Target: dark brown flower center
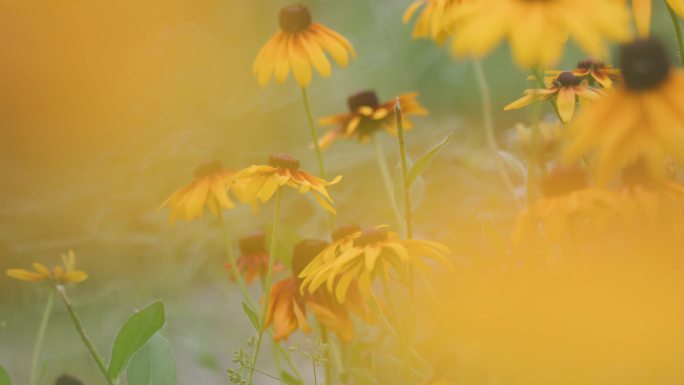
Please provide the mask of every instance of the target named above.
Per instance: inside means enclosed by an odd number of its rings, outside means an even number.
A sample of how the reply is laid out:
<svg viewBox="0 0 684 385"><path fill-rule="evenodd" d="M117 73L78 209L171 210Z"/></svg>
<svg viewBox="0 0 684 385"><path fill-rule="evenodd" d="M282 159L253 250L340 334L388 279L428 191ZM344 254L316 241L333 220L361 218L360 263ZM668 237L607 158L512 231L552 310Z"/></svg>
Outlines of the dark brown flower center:
<svg viewBox="0 0 684 385"><path fill-rule="evenodd" d="M542 180L541 187L543 195L548 198L562 195L583 189L589 186L589 181L586 173L579 169L575 168L558 168Z"/></svg>
<svg viewBox="0 0 684 385"><path fill-rule="evenodd" d="M193 172L194 178L202 178L219 172L223 170L222 164L218 161L207 161L197 166Z"/></svg>
<svg viewBox="0 0 684 385"><path fill-rule="evenodd" d="M591 58L587 58L578 62L577 67L577 68L582 69L599 69L605 67L605 63L602 61Z"/></svg>
<svg viewBox="0 0 684 385"><path fill-rule="evenodd" d="M334 229L331 234L333 241L338 241L359 231L361 231L361 227L358 224L353 223L349 224L343 225Z"/></svg>
<svg viewBox="0 0 684 385"><path fill-rule="evenodd" d="M555 81L559 86L564 87L570 87L577 86L581 83L582 79L576 76L573 73L565 71L567 72L562 72L556 79Z"/></svg>
<svg viewBox="0 0 684 385"><path fill-rule="evenodd" d="M242 255L251 255L263 253L267 253L266 244L266 238L264 233L258 233L239 239L239 247Z"/></svg>
<svg viewBox="0 0 684 385"><path fill-rule="evenodd" d="M363 247L370 244L387 240L388 236L387 230L372 228L363 230L360 236L354 240L353 246L358 247Z"/></svg>
<svg viewBox="0 0 684 385"><path fill-rule="evenodd" d="M83 385L83 382L76 378L66 374L65 374L61 376L55 381L55 385Z"/></svg>
<svg viewBox="0 0 684 385"><path fill-rule="evenodd" d="M663 46L659 41L652 39L639 40L626 44L621 47L621 64L626 86L631 90L640 91L655 88L664 82L668 76L671 68L667 52Z"/></svg>
<svg viewBox="0 0 684 385"><path fill-rule="evenodd" d="M366 90L355 94L349 97L347 102L349 107L350 111L355 111L364 106L369 107L375 109L380 105L377 95L374 91L370 90Z"/></svg>
<svg viewBox="0 0 684 385"><path fill-rule="evenodd" d="M299 4L282 8L279 14L279 21L281 29L285 32L294 33L306 30L311 25L312 21L311 12L304 6Z"/></svg>
<svg viewBox="0 0 684 385"><path fill-rule="evenodd" d="M307 239L301 241L295 245L292 258L291 266L293 274L297 278L310 262L328 246L328 243L322 240L312 239Z"/></svg>
<svg viewBox="0 0 684 385"><path fill-rule="evenodd" d="M292 170L297 170L300 166L300 161L288 154L278 154L270 156L268 164L274 167L289 169Z"/></svg>

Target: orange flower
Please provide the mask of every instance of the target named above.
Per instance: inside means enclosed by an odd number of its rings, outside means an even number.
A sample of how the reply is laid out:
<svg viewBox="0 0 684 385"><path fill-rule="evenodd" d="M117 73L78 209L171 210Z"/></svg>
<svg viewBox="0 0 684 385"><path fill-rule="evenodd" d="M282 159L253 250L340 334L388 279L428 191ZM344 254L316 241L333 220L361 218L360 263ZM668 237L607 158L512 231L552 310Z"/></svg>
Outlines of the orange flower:
<svg viewBox="0 0 684 385"><path fill-rule="evenodd" d="M319 145L324 149L337 139L343 138L350 139L356 136L361 143L366 142L370 136L383 129L392 134L396 134L395 118L393 112L396 100L391 100L381 104L375 92L368 90L356 94L348 98L349 112L326 117L319 120L320 126L336 126L319 139ZM405 130L410 130L414 127L408 116L423 116L429 113L417 100L417 93L412 92L399 95L399 101Z"/></svg>
<svg viewBox="0 0 684 385"><path fill-rule="evenodd" d="M237 266L237 273L242 274L248 284L253 282L258 275L263 281L268 269L269 254L266 245L266 238L263 232L239 239L239 246L241 254L236 262ZM274 272L282 271L283 267L281 263L277 262L274 266ZM230 271L234 268L230 263L226 263L225 268ZM232 276L233 280L236 277Z"/></svg>
<svg viewBox="0 0 684 385"><path fill-rule="evenodd" d="M69 283L79 283L87 279L88 275L86 272L75 269L75 262L76 256L71 249L67 254L62 254L62 265L59 265L50 270L44 265L40 263L32 263L33 271L22 269L7 269L6 275L16 279L31 282L36 282L46 280L54 280L62 284Z"/></svg>

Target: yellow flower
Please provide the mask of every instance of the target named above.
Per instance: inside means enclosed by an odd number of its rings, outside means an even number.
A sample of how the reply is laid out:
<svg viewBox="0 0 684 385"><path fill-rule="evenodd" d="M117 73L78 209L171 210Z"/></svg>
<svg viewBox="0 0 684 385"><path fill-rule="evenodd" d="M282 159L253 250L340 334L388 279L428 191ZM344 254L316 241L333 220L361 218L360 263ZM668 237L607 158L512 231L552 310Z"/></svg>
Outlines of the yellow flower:
<svg viewBox="0 0 684 385"><path fill-rule="evenodd" d="M648 37L650 34L650 29L652 10L652 0L632 0L632 12L634 16L637 29L640 37ZM676 12L680 17L684 17L684 1L680 0L666 0L666 2L670 8Z"/></svg>
<svg viewBox="0 0 684 385"><path fill-rule="evenodd" d="M563 130L561 124L557 122L556 123L540 122L539 127L540 140L539 147L539 155L542 160L550 160L555 157L560 145ZM534 147L532 131L533 132L532 128L519 123L515 128L516 129L518 144L522 153L528 156L533 154Z"/></svg>
<svg viewBox="0 0 684 385"><path fill-rule="evenodd" d="M273 285L269 299L265 327L274 326L275 332L274 339L278 341L285 339L293 332L299 329L306 333L310 332L311 328L307 319L307 310L310 310L319 321L330 330L336 333L343 341L348 342L352 340L355 333L355 329L349 313L352 312L367 322L373 322L369 310L354 287L350 291L349 300L343 305L336 302L329 293L322 291L312 294L299 292L300 280L296 277L300 274L303 267L307 265L311 258L319 253L327 246L327 242L316 240L304 240L297 244L294 251L292 265L293 276L285 279Z"/></svg>
<svg viewBox="0 0 684 385"><path fill-rule="evenodd" d="M560 116L563 122L569 122L572 118L575 112L577 99L588 101L592 101L597 99L603 95L600 90L589 87L587 81L584 81L570 72L562 72L556 78L546 89L531 89L525 90L525 96L505 106L504 110L518 109L526 106L538 100L547 100L555 98L557 108Z"/></svg>
<svg viewBox="0 0 684 385"><path fill-rule="evenodd" d="M549 68L556 64L563 52L566 41L569 37L582 49L593 57L605 57L607 52L605 40L625 41L629 36L629 17L626 9L622 4L613 0L565 0L543 1L517 0L479 0L463 2L459 7L454 7L447 16L447 30L454 33L453 52L456 56L471 55L478 57L484 57L504 39L509 39L515 61L523 68L532 68L536 67Z"/></svg>
<svg viewBox="0 0 684 385"><path fill-rule="evenodd" d="M228 195L229 182L233 172L224 169L220 163L216 161L211 161L202 164L195 169L194 174L194 180L173 194L161 205L160 209L168 205L171 209L169 218L169 222L173 223L178 219L189 221L204 215L205 208L208 208L211 213L218 216L222 208L229 209L233 208L234 204L230 199Z"/></svg>
<svg viewBox="0 0 684 385"><path fill-rule="evenodd" d="M367 141L369 137L379 130L384 129L392 134L396 134L395 118L393 111L396 100L391 100L381 104L375 92L370 90L358 93L348 98L349 112L326 117L319 120L320 126L336 126L319 139L319 145L324 149L329 147L331 143L340 138L345 138L349 139L355 136L363 143ZM427 115L428 111L417 102L417 93L413 92L400 95L399 100L403 119L404 129L409 130L413 129L413 123L407 118L412 115L421 116Z"/></svg>
<svg viewBox="0 0 684 385"><path fill-rule="evenodd" d="M600 183L605 183L615 176L623 168L639 160L643 161L653 176L662 178L668 169L668 158L672 157L679 162L684 162L684 92L684 70L671 68L665 49L655 40L640 40L621 47L622 68L625 79L624 87L617 88L599 101L586 108L569 128L572 137L565 151L564 160L568 163L574 163L586 154L596 151L596 156L594 160L597 179Z"/></svg>
<svg viewBox="0 0 684 385"><path fill-rule="evenodd" d="M340 243L331 245L337 248L339 253L333 260L299 275L303 279L302 288L311 293L315 293L324 282L329 292L334 293L339 304L345 302L350 284L358 279L358 287L364 299L370 298L372 281L378 275L384 280L388 280L390 270L395 270L401 276L405 276L409 264L423 270L427 265L420 257L429 257L451 268L451 264L446 255L450 254L449 248L439 243L421 240L401 240L398 234L390 231L384 226L357 231L351 235L345 246L341 247Z"/></svg>
<svg viewBox="0 0 684 385"><path fill-rule="evenodd" d="M300 162L288 154L278 154L270 157L268 165L253 165L236 173L233 180L242 186L236 193L242 202L257 206L266 203L277 192L280 187L286 186L297 189L303 194L311 193L320 206L336 215L336 211L332 205L333 201L327 191L326 187L338 183L343 177L339 176L330 181L326 181L303 171L299 170Z"/></svg>
<svg viewBox="0 0 684 385"><path fill-rule="evenodd" d="M448 35L444 27L445 16L450 9L459 4L462 0L415 0L410 5L405 12L403 16L403 23L407 24L422 7L422 10L417 18L412 34L413 40L422 39L432 39L439 45L443 44Z"/></svg>
<svg viewBox="0 0 684 385"><path fill-rule="evenodd" d="M604 88L612 88L615 82L622 83L624 79L623 78L620 70L602 61L590 58L588 58L578 62L577 67L570 72L577 77L582 78L586 78L597 83ZM550 75L551 81L564 71L558 71L546 70L547 80Z"/></svg>
<svg viewBox="0 0 684 385"><path fill-rule="evenodd" d="M63 265L59 265L50 270L44 265L40 263L32 263L33 271L22 269L7 269L6 275L13 278L24 281L35 282L46 280L55 280L61 284L72 283L79 283L89 278L86 272L75 269L75 253L71 250L66 254L62 254L62 261Z"/></svg>
<svg viewBox="0 0 684 385"><path fill-rule="evenodd" d="M254 62L253 73L261 86L266 86L274 75L277 82L282 83L286 80L291 70L300 86L305 87L309 85L312 77L312 65L321 76L328 77L331 73L331 66L325 53L326 52L342 67L346 67L349 62L349 57L355 58L356 54L351 44L343 36L319 23L313 23L310 12L304 5L294 5L282 8L279 15L280 29L263 47Z"/></svg>
<svg viewBox="0 0 684 385"><path fill-rule="evenodd" d="M261 277L263 281L268 269L269 253L266 246L266 238L264 233L260 233L239 239L239 246L241 253L240 257L236 260L237 270L236 274L241 274L247 283L252 283L257 277ZM274 266L274 272L280 272L283 268L282 263L276 262ZM233 267L230 263L226 263L224 266L228 271L232 273ZM236 279L233 274L231 278Z"/></svg>

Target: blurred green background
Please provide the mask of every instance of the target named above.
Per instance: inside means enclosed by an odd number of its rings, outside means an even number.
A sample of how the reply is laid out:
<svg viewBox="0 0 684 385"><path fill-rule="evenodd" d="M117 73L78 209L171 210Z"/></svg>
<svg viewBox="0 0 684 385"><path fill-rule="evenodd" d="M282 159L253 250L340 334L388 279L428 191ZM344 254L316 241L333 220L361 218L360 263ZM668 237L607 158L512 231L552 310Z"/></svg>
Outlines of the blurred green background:
<svg viewBox="0 0 684 385"><path fill-rule="evenodd" d="M316 170L299 92L293 81L260 89L251 75L252 62L262 44L277 30L277 10L291 2L276 0L162 0L116 2L12 0L0 3L0 157L0 268L27 267L35 260L54 266L60 253L74 248L80 266L91 274L89 281L69 289L86 326L103 353L109 351L117 328L130 313L159 297L169 305L166 333L174 346L179 364L178 384L224 384L233 351L249 336L250 325L240 310L240 296L222 268L225 258L215 218L169 225L158 204L189 180L197 163L215 158L231 169L265 161L272 152L290 152L302 161L304 169ZM480 118L479 96L469 60L455 60L429 41L411 41L412 25L402 25L401 17L410 0L306 1L316 20L347 36L359 54L347 69L334 68L331 79L315 77L309 92L317 118L346 110L346 97L360 90L373 89L386 101L405 91L418 91L431 116L416 119L417 129L408 135L409 152L414 158L455 130L454 139L426 175L416 218L418 235L450 244L460 259L483 258L493 250L483 232L484 223L495 222L504 230L516 213L497 178L491 155L485 148ZM331 190L340 210L339 223L354 221L365 225L394 224L370 146L337 142L325 155L330 174L344 174L344 180ZM17 384L27 384L32 346L46 294L39 286L0 277L0 365L7 367ZM58 302L47 334L45 383L66 372L92 383L102 382ZM502 149L516 152L510 145L510 127L527 119L529 111L499 112L504 105L522 95L527 73L514 67L505 45L483 61L494 97L495 121ZM288 193L283 216L285 231L304 237L325 237L325 215L308 200ZM265 229L272 215L268 207L256 217L244 206L226 214L236 237ZM653 28L675 52L671 26L663 5L657 1ZM381 138L391 166L397 163L396 140L386 135ZM583 56L571 47L559 68L570 68ZM482 255L458 255L474 243L481 245Z"/></svg>

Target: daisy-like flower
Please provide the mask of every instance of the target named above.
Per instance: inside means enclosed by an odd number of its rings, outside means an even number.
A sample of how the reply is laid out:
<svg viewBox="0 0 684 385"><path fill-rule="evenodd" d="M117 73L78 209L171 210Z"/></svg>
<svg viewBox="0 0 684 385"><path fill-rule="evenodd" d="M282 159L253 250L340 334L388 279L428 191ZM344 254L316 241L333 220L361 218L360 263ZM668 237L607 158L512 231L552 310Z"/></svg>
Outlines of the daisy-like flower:
<svg viewBox="0 0 684 385"><path fill-rule="evenodd" d="M238 241L241 254L236 262L237 266L237 270L236 274L241 274L247 283L252 283L258 276L263 280L266 275L268 270L269 254L266 244L266 236L262 233L252 235L242 238ZM274 272L280 272L283 268L281 263L277 262L274 266ZM224 266L228 271L232 271L233 267L229 262Z"/></svg>
<svg viewBox="0 0 684 385"><path fill-rule="evenodd" d="M581 102L596 100L602 96L602 92L589 86L587 80L584 81L570 72L561 72L546 89L531 89L525 90L525 95L521 98L505 106L504 110L518 109L529 105L538 100L544 100L555 99L559 114L563 122L567 123L571 120L575 112L577 100Z"/></svg>
<svg viewBox="0 0 684 385"><path fill-rule="evenodd" d="M632 11L639 36L646 39L650 34L650 30L652 11L652 0L631 0L632 7ZM684 17L684 1L680 0L666 0L667 5L676 13L681 17Z"/></svg>
<svg viewBox="0 0 684 385"><path fill-rule="evenodd" d="M592 57L605 57L607 50L605 42L609 40L624 41L629 38L629 18L627 10L621 3L613 0L565 0L543 1L517 0L480 0L463 2L457 7L453 7L447 16L447 30L454 34L453 51L457 56L470 55L483 58L503 40L509 40L515 61L523 68L532 68L536 67L549 68L556 64L563 52L568 37Z"/></svg>
<svg viewBox="0 0 684 385"><path fill-rule="evenodd" d="M462 0L414 0L406 10L403 16L403 23L408 24L418 12L418 14L412 33L413 40L422 39L431 39L441 46L449 36L444 28L445 16L452 7L459 4Z"/></svg>
<svg viewBox="0 0 684 385"><path fill-rule="evenodd" d="M299 274L303 278L302 287L310 293L314 293L325 283L328 291L332 292L339 303L344 303L347 297L348 289L352 282L358 281L359 289L364 299L369 299L371 294L371 284L375 277L379 276L384 280L388 280L391 269L397 272L399 276L405 276L406 269L411 265L424 270L427 266L421 257L427 257L435 260L451 268L451 264L447 256L451 252L447 247L439 243L421 240L402 240L397 233L389 231L385 225L358 231L351 235L352 239L351 247L344 247L340 253L330 262L310 271L306 274Z"/></svg>
<svg viewBox="0 0 684 385"><path fill-rule="evenodd" d="M301 271L299 275L301 279L308 276L314 271L334 261L336 257L353 246L353 239L363 230L356 222L336 227L331 233L332 243L326 247L323 251L314 257ZM304 286L302 286L302 292L304 292Z"/></svg>
<svg viewBox="0 0 684 385"><path fill-rule="evenodd" d="M299 169L301 162L287 154L278 154L270 157L267 165L253 165L236 173L233 180L243 186L235 193L242 202L257 206L268 202L280 187L286 186L297 189L303 194L311 193L320 206L331 213L336 214L332 200L327 191L326 187L338 183L342 177L338 176L330 181L314 176Z"/></svg>
<svg viewBox="0 0 684 385"><path fill-rule="evenodd" d="M336 126L319 139L319 146L324 149L337 139L343 138L350 139L355 137L362 143L366 142L373 134L382 129L396 135L396 126L393 111L395 100L391 100L381 104L377 95L374 91L368 90L353 95L347 99L349 112L326 117L319 120L320 126ZM405 130L410 130L414 127L408 116L425 116L429 112L417 101L417 93L411 92L398 96Z"/></svg>
<svg viewBox="0 0 684 385"><path fill-rule="evenodd" d="M253 65L253 73L261 86L266 86L274 75L277 83L284 83L291 71L300 86L307 87L312 79L312 65L320 75L326 77L330 76L332 69L325 52L329 54L339 66L345 67L349 64L350 56L355 59L356 53L350 42L338 33L318 23L312 22L311 14L307 7L300 5L292 5L281 9L279 16L280 29L261 49Z"/></svg>
<svg viewBox="0 0 684 385"><path fill-rule="evenodd" d="M194 179L188 184L173 194L162 204L160 208L167 206L171 208L169 219L170 224L174 222L178 219L189 221L203 216L207 207L211 213L218 216L222 209L230 209L234 207L234 203L230 199L228 194L229 182L234 172L224 169L220 162L216 161L209 161L198 166L194 171Z"/></svg>
<svg viewBox="0 0 684 385"><path fill-rule="evenodd" d="M273 285L270 294L265 327L273 326L275 330L274 339L278 341L288 338L290 334L299 329L306 333L310 332L311 328L307 319L307 311L311 312L324 326L338 335L343 341L348 342L353 339L355 332L354 325L350 317L350 312L369 322L373 321L369 310L353 286L347 301L344 305L339 303L327 291L320 291L312 294L300 292L299 287L301 282L297 277L305 266L328 245L326 241L314 240L304 240L297 244L293 253L292 266L293 275Z"/></svg>
<svg viewBox="0 0 684 385"><path fill-rule="evenodd" d="M570 72L577 77L590 80L592 82L598 83L602 88L612 88L615 83L621 83L623 79L620 69L615 69L612 65L604 63L604 61L588 58L578 62L577 67ZM546 70L547 80L549 76L552 80L565 71Z"/></svg>
<svg viewBox="0 0 684 385"><path fill-rule="evenodd" d="M33 271L22 269L8 269L5 275L19 280L31 282L36 282L46 280L55 280L61 284L72 283L78 283L82 282L88 278L87 272L75 269L76 255L71 249L67 254L62 254L62 264L55 267L51 270L41 263L32 263Z"/></svg>
<svg viewBox="0 0 684 385"><path fill-rule="evenodd" d="M564 152L564 160L569 164L576 162L582 156L591 152L597 153L594 160L597 180L601 183L605 183L618 174L622 169L638 160L643 161L653 177L664 177L668 168L668 158L672 157L679 162L684 162L684 92L684 70L672 68L669 62L667 53L662 45L654 40L639 40L621 47L621 65L625 81L623 87L617 88L599 101L586 108L569 128L572 137Z"/></svg>

